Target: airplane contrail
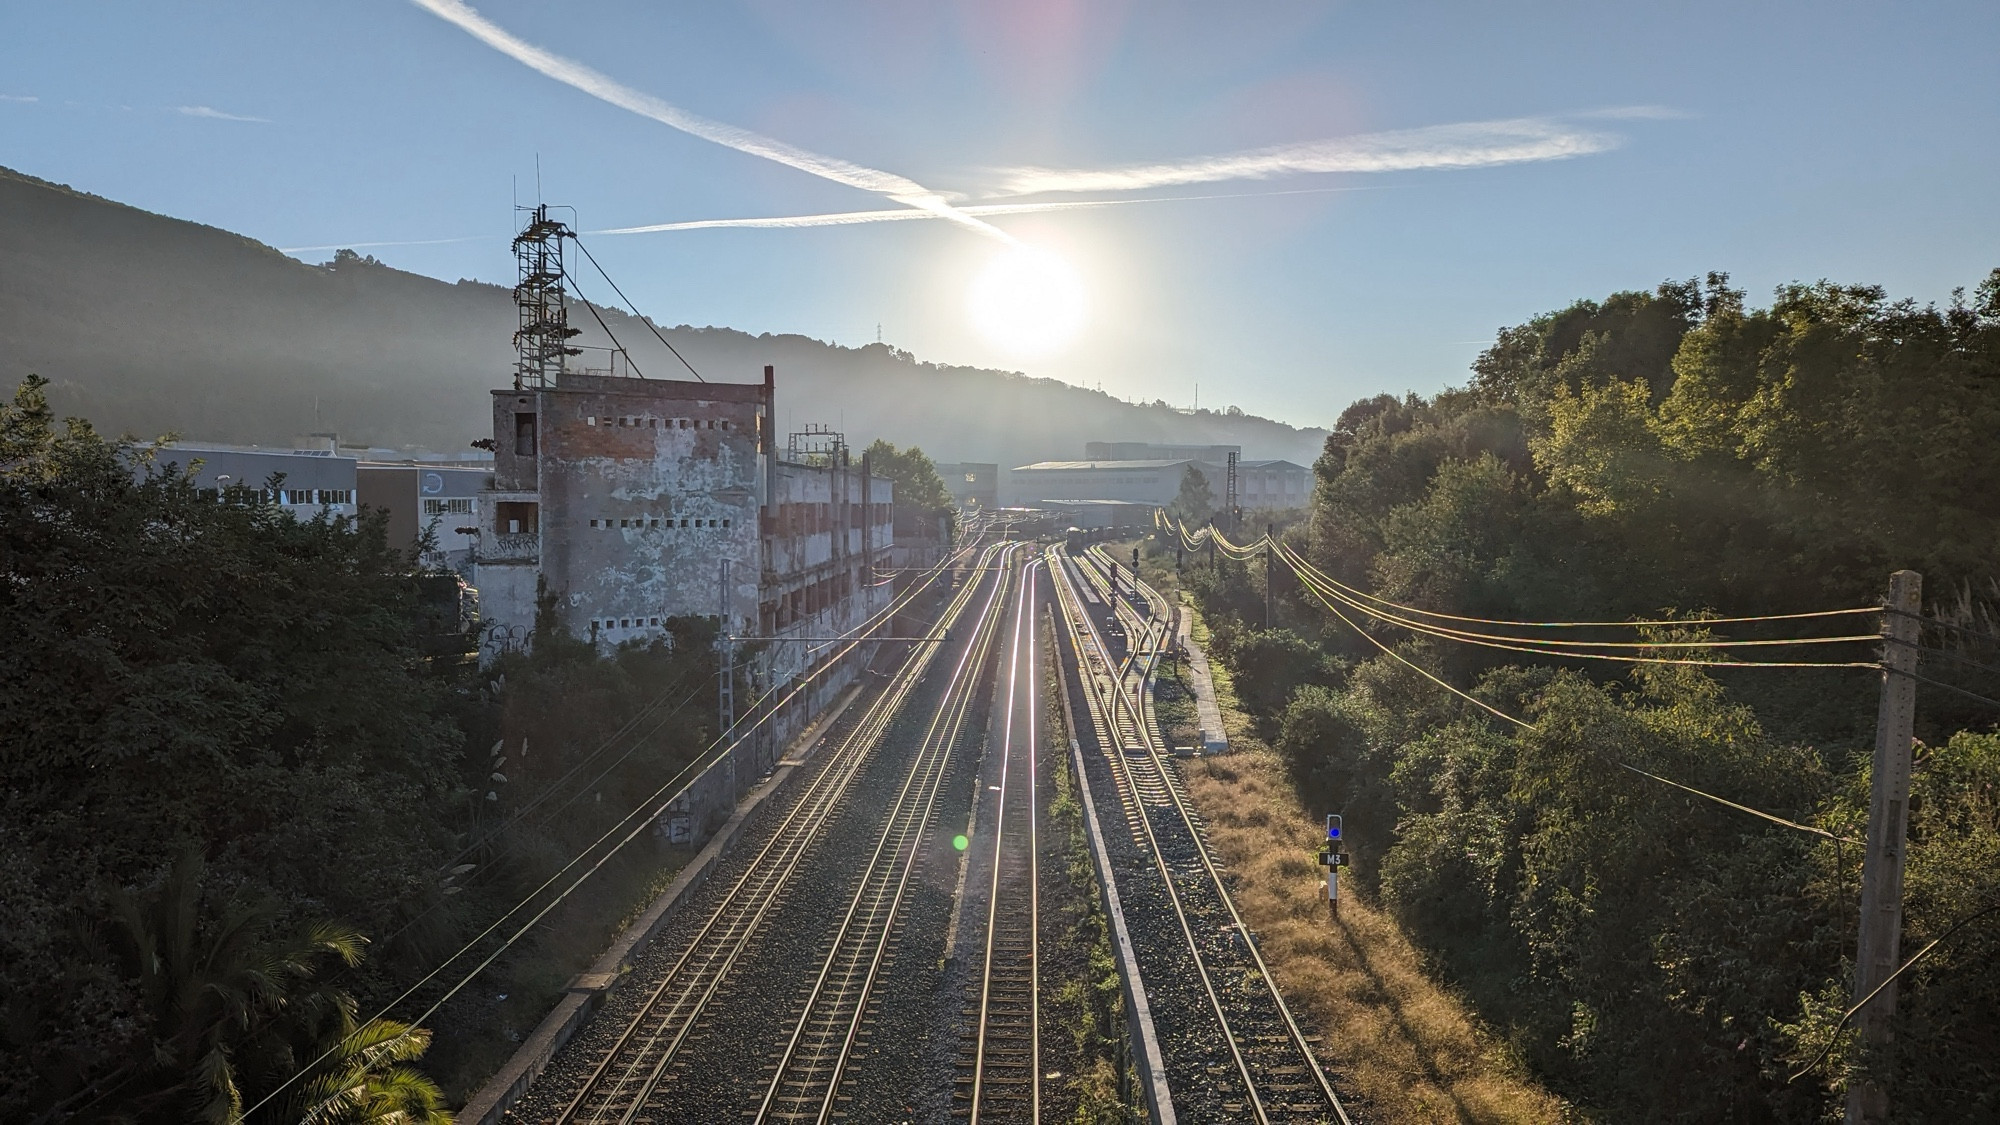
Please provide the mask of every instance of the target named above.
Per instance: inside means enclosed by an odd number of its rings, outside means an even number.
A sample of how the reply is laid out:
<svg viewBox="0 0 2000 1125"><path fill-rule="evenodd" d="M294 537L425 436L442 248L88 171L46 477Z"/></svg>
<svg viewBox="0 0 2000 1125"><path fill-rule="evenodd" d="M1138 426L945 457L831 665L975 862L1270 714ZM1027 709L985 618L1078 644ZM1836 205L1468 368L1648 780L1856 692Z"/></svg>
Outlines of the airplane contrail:
<svg viewBox="0 0 2000 1125"><path fill-rule="evenodd" d="M461 0L412 0L416 5L457 26L489 46L539 72L611 104L705 140L798 169L809 174L880 195L1011 244L1018 242L1013 236L954 207L944 196L900 175L813 152L748 130L705 118L622 84L591 68L528 43L499 27Z"/></svg>
<svg viewBox="0 0 2000 1125"><path fill-rule="evenodd" d="M766 217L694 220L614 228L585 232L594 235L625 235L711 229L785 229L941 218L928 211L880 209L848 212ZM1113 199L960 206L957 210L976 217L1066 211L1130 205L1248 198L1368 190L1360 187L1325 187L1294 190Z"/></svg>
<svg viewBox="0 0 2000 1125"><path fill-rule="evenodd" d="M1552 118L1526 118L1450 124L1282 145L1188 159L1101 169L1060 169L1026 166L999 170L1002 185L995 195L1022 195L1055 192L1120 191L1245 179L1265 179L1288 174L1342 172L1364 173L1430 169L1457 169L1560 159L1606 151L1622 142L1618 136L1574 128Z"/></svg>

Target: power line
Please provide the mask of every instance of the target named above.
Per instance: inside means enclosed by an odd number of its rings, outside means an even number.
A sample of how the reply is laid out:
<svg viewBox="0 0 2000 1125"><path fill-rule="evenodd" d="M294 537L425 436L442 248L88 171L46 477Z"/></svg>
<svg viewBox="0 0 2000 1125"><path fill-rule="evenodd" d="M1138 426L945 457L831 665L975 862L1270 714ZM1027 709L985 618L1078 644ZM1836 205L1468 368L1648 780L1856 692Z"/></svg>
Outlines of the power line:
<svg viewBox="0 0 2000 1125"><path fill-rule="evenodd" d="M640 320L651 332L698 381L707 382L665 337L649 319L639 312L631 301L597 261L578 236L571 234L572 239L599 273L626 304L636 318Z"/></svg>
<svg viewBox="0 0 2000 1125"><path fill-rule="evenodd" d="M523 909L625 825L689 775L699 765L704 773L767 721L849 651L867 640L859 635L847 648L792 684L790 693L736 737L725 742L736 727L719 735L706 749L687 765L485 929L307 1065L295 1071L244 1112L246 1117L263 1106L300 1078L345 1046L355 1035L383 1019L397 1005L408 999L499 928L505 921ZM597 872L614 855L648 826L657 814L651 812L639 826L616 843L553 900L510 936L494 951L411 1024L416 1027L465 986L579 886ZM937 579L954 559L964 556L974 545L969 544L939 562L923 583L916 584L898 600L906 602ZM876 628L887 612L887 608L873 619L875 623L857 627L856 633Z"/></svg>
<svg viewBox="0 0 2000 1125"><path fill-rule="evenodd" d="M1904 617L1914 619L1925 625L1934 627L1981 639L2000 646L2000 635L1907 611L1891 608L1883 611Z"/></svg>
<svg viewBox="0 0 2000 1125"><path fill-rule="evenodd" d="M2000 910L2000 903L1993 903L1958 920L1890 974L1864 997L1845 1011L1830 1033L1826 1044L1810 1063L1788 1077L1787 1086L1814 1069L1828 1056L1839 1040L1839 1033L1853 1016L1872 1001L1906 971L1922 960L1945 941L1971 922Z"/></svg>
<svg viewBox="0 0 2000 1125"><path fill-rule="evenodd" d="M643 373L632 359L629 350L624 347L602 318L594 304L581 293L580 285L575 285L572 277L572 283L577 292L578 297L615 347L616 351L625 355L628 365L639 378L644 379Z"/></svg>
<svg viewBox="0 0 2000 1125"><path fill-rule="evenodd" d="M1330 596L1358 612L1423 635L1486 647L1558 658L1590 659L1616 662L1718 667L1757 667L1878 668L1877 662L1803 661L1742 661L1678 658L1642 655L1644 650L1871 642L1881 639L1874 634L1821 638L1671 642L1582 642L1494 636L1409 620L1375 609L1315 580L1296 553L1280 545L1276 551L1305 587L1326 602ZM1609 653L1567 650L1567 646L1638 649L1642 652Z"/></svg>

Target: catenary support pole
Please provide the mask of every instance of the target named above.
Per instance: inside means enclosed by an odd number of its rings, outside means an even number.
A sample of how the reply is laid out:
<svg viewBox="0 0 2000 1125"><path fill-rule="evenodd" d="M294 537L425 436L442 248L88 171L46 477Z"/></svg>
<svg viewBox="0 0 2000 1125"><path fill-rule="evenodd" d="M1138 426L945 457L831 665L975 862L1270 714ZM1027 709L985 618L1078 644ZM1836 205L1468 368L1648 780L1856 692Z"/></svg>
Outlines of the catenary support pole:
<svg viewBox="0 0 2000 1125"><path fill-rule="evenodd" d="M1904 570L1892 574L1882 630L1885 639L1861 897L1854 997L1859 1001L1889 977L1899 962L1907 813L1912 763L1915 679L1922 579L1917 572ZM1897 987L1892 983L1854 1017L1860 1044L1865 1054L1878 1055L1890 1045ZM1890 1120L1887 1089L1879 1077L1864 1073L1849 1084L1845 1120L1848 1125L1880 1125Z"/></svg>
<svg viewBox="0 0 2000 1125"><path fill-rule="evenodd" d="M1274 576L1273 525L1267 523L1264 550L1266 563L1265 574L1265 601L1264 628L1268 631L1274 627Z"/></svg>

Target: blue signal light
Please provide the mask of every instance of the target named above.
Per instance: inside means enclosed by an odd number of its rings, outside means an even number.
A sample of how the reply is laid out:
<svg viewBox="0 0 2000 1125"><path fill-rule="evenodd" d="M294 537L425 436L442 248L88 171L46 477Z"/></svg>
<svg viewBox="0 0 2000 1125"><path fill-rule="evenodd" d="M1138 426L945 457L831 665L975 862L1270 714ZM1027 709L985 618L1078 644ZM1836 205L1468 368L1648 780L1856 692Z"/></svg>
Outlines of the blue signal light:
<svg viewBox="0 0 2000 1125"><path fill-rule="evenodd" d="M1328 840L1336 840L1341 838L1341 831L1342 817L1336 814L1329 814L1326 820Z"/></svg>

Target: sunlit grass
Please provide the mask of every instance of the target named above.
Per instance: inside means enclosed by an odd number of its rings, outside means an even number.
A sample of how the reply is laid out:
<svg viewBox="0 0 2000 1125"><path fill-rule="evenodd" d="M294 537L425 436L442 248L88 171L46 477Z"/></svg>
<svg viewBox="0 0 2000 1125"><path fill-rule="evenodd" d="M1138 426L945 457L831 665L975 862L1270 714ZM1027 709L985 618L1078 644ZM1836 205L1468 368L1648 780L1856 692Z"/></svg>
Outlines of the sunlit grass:
<svg viewBox="0 0 2000 1125"><path fill-rule="evenodd" d="M1331 918L1320 892L1324 875L1313 859L1323 832L1320 818L1302 807L1278 757L1253 734L1230 689L1226 670L1216 667L1217 690L1232 754L1187 764L1188 789L1209 823L1209 839L1234 876L1232 894L1295 1013L1311 1030L1324 1036L1323 1054L1343 1084L1361 1095L1369 1122L1547 1123L1581 1119L1573 1109L1535 1084L1495 1037L1480 1029L1466 1005L1424 973L1420 954L1388 915L1343 887L1339 916ZM1206 639L1197 617L1194 636Z"/></svg>

